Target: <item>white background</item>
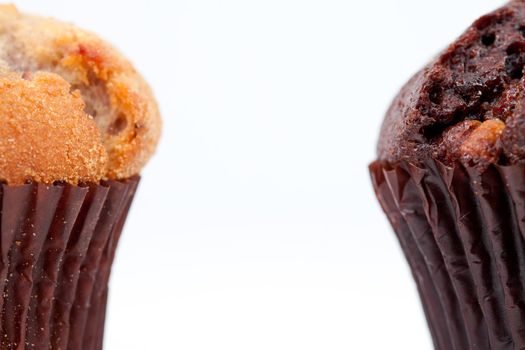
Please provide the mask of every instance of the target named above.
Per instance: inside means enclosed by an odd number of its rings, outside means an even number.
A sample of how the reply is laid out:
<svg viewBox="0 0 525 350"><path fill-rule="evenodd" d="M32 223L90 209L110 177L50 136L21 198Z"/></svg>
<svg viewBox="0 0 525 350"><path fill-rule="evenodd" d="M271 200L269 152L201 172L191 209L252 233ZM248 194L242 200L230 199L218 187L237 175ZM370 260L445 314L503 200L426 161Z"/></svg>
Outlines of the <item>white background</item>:
<svg viewBox="0 0 525 350"><path fill-rule="evenodd" d="M120 48L149 80L159 101L165 123L162 140L156 156L143 173L143 180L124 234L113 273L106 343L109 350L201 349L205 350L298 349L432 349L413 282L399 247L373 196L366 166L373 158L381 118L395 92L419 67L462 32L476 18L504 3L498 0L385 0L365 1L343 0L271 0L85 1L15 1L20 9L70 21L101 34Z"/></svg>

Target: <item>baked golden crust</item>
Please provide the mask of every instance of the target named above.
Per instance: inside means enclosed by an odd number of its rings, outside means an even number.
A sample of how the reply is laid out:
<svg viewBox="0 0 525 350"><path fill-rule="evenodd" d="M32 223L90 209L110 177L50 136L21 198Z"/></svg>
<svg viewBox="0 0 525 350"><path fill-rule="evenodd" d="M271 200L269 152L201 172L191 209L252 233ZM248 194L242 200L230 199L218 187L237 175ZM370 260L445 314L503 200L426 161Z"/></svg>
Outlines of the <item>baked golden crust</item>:
<svg viewBox="0 0 525 350"><path fill-rule="evenodd" d="M38 71L54 73L53 81L58 81L58 76L63 79L62 86L68 85L67 90L83 102L83 110L91 116L98 126L107 157L107 163L104 173L98 179L104 178L117 179L126 178L139 173L154 151L159 137L161 124L158 108L148 85L132 66L116 49L93 34L68 24L51 19L21 14L13 5L0 5L0 76L8 76L22 92L28 85L23 78L33 73L35 77L51 79L51 75L39 75ZM84 179L86 174L81 173L79 168L79 174L55 174L33 179L61 180ZM66 108L70 108L71 101L64 99L56 99L52 108L61 108L65 113L62 119L54 119L58 127L68 119ZM7 176L0 172L0 177L13 181ZM5 104L3 97L0 101L0 106ZM94 180L97 176L87 176Z"/></svg>
<svg viewBox="0 0 525 350"><path fill-rule="evenodd" d="M32 76L25 75L24 78L15 73L4 75L0 79L0 178L10 184L22 184L27 181L50 183L60 180L75 184L79 182L98 182L106 172L107 156L98 127L92 118L84 112L84 104L78 92L70 92L70 85L56 74L39 72Z"/></svg>

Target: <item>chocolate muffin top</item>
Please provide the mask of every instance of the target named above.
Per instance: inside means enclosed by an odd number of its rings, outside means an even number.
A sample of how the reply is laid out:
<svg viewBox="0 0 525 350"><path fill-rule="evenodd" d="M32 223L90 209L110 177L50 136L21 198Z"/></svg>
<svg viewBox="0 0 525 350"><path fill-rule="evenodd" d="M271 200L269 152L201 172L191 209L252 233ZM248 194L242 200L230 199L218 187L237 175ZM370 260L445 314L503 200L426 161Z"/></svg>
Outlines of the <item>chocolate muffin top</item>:
<svg viewBox="0 0 525 350"><path fill-rule="evenodd" d="M459 161L469 165L484 167L490 164L512 164L525 160L525 0L514 0L494 12L480 18L458 39L412 78L402 89L389 108L382 126L378 148L378 156L380 160L395 162L403 160L418 163L430 158L449 164Z"/></svg>
<svg viewBox="0 0 525 350"><path fill-rule="evenodd" d="M75 184L86 181L97 182L103 179L123 179L139 173L154 151L159 138L161 123L158 108L148 85L135 69L118 51L95 35L68 24L51 19L22 14L13 5L0 5L0 179L10 184L18 184L28 181L46 182L63 181Z"/></svg>

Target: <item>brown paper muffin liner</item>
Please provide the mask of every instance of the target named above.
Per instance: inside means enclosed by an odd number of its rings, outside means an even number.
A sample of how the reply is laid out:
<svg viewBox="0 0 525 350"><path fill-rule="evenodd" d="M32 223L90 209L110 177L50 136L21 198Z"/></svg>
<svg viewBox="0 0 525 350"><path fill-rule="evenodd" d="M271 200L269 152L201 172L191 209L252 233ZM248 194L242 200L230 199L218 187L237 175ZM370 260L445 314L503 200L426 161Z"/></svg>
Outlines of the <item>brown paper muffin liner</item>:
<svg viewBox="0 0 525 350"><path fill-rule="evenodd" d="M139 181L138 176L124 181L109 181L96 185L83 186L31 184L19 186L0 185L0 287L3 291L0 301L1 314L0 323L0 349L24 349L97 350L102 348L106 302L108 293L108 281L117 243L126 217Z"/></svg>
<svg viewBox="0 0 525 350"><path fill-rule="evenodd" d="M437 162L430 161L420 166L404 163L393 165L381 162L371 164L370 171L377 196L395 231L413 274L436 349L525 349L525 165L493 166L482 172L459 165L449 167Z"/></svg>

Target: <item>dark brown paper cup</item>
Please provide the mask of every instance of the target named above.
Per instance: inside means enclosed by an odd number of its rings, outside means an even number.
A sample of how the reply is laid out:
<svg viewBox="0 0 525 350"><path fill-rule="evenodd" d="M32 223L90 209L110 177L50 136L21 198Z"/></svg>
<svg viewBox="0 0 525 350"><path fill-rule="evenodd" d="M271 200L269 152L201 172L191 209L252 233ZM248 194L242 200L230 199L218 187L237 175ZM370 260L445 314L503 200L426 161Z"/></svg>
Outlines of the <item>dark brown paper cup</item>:
<svg viewBox="0 0 525 350"><path fill-rule="evenodd" d="M120 234L139 181L138 176L124 181L109 181L96 185L83 186L31 184L20 186L0 185L0 287L3 291L0 301L2 312L0 324L0 349L29 349L98 350L102 348L102 344L109 275Z"/></svg>
<svg viewBox="0 0 525 350"><path fill-rule="evenodd" d="M370 167L373 184L378 198L396 233L414 276L436 349L525 349L525 165L493 166L482 172L459 165L448 167L440 163L430 161L419 167L406 163L391 165L380 162L373 163Z"/></svg>

